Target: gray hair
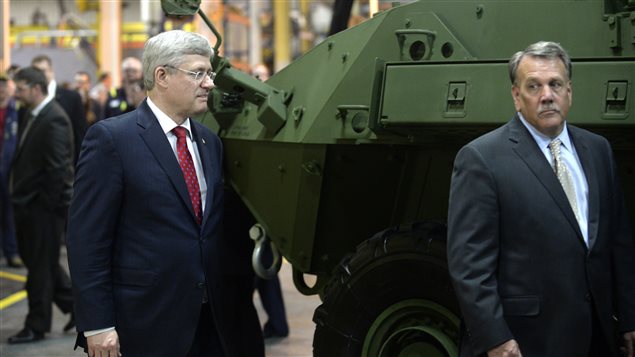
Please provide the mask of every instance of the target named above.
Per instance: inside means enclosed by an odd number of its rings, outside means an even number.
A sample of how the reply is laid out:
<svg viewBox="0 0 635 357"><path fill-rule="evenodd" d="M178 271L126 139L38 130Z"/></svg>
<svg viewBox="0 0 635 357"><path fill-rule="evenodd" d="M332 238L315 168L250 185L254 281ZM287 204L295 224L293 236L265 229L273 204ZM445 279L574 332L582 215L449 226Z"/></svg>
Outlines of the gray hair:
<svg viewBox="0 0 635 357"><path fill-rule="evenodd" d="M168 65L175 67L179 67L182 63L182 59L184 55L199 55L211 58L212 54L212 49L207 39L199 34L178 30L173 30L158 34L149 39L145 44L142 57L143 75L144 84L147 90L153 89L155 84L154 79L154 72L157 67Z"/></svg>
<svg viewBox="0 0 635 357"><path fill-rule="evenodd" d="M141 62L138 58L134 57L126 57L122 62L122 70L131 69L136 69L141 70L142 68Z"/></svg>
<svg viewBox="0 0 635 357"><path fill-rule="evenodd" d="M572 66L570 57L564 48L558 43L546 41L541 41L530 45L524 50L514 54L509 61L509 72L510 80L514 86L516 83L516 75L517 69L522 59L526 56L535 57L553 60L558 58L564 64L567 71L567 77L570 81L572 77Z"/></svg>

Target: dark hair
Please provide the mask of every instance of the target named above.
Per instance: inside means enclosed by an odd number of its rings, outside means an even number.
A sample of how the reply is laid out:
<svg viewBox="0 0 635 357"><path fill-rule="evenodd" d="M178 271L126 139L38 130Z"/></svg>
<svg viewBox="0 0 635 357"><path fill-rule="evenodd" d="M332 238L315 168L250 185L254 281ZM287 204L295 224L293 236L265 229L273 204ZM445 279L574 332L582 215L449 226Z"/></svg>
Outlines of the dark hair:
<svg viewBox="0 0 635 357"><path fill-rule="evenodd" d="M11 64L7 70L6 73L7 77L12 79L15 73L19 70L20 66L16 64Z"/></svg>
<svg viewBox="0 0 635 357"><path fill-rule="evenodd" d="M86 76L87 77L89 82L93 81L91 76L87 71L81 70L77 72L76 71L76 75Z"/></svg>
<svg viewBox="0 0 635 357"><path fill-rule="evenodd" d="M109 77L110 77L110 73L108 72L104 72L100 74L98 78L98 81L102 81Z"/></svg>
<svg viewBox="0 0 635 357"><path fill-rule="evenodd" d="M31 60L31 64L37 63L40 62L45 61L50 65L48 66L52 66L52 61L50 57L46 55L42 54L37 56L36 56Z"/></svg>
<svg viewBox="0 0 635 357"><path fill-rule="evenodd" d="M32 66L20 69L14 76L14 81L17 82L22 81L26 82L30 86L39 86L41 89L43 94L46 95L48 94L48 90L47 79L42 71Z"/></svg>
<svg viewBox="0 0 635 357"><path fill-rule="evenodd" d="M567 71L567 76L569 80L572 78L572 66L570 57L564 48L558 43L546 41L541 41L530 45L524 50L514 54L509 61L509 74L512 84L515 84L516 78L516 72L520 62L526 56L550 59L558 59L562 61Z"/></svg>

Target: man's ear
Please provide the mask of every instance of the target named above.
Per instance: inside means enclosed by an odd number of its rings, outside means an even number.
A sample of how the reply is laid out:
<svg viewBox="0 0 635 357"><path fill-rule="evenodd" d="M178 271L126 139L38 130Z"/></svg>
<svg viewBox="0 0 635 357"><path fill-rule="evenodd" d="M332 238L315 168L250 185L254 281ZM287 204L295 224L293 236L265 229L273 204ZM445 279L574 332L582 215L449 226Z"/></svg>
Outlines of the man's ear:
<svg viewBox="0 0 635 357"><path fill-rule="evenodd" d="M165 67L160 66L154 69L154 71L155 85L164 88L168 87L167 86L168 73Z"/></svg>
<svg viewBox="0 0 635 357"><path fill-rule="evenodd" d="M511 92L512 96L516 111L519 111L520 109L520 97L519 99L520 93L519 89L516 85L512 85L511 88Z"/></svg>

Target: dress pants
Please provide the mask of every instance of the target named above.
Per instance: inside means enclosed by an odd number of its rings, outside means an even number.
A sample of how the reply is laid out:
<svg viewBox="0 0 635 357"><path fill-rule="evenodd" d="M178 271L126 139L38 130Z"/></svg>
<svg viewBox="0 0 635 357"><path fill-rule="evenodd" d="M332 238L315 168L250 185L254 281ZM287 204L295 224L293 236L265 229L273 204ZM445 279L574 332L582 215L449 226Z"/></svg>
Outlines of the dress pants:
<svg viewBox="0 0 635 357"><path fill-rule="evenodd" d="M8 183L4 176L6 174L0 171L0 241L2 245L2 251L7 260L18 256L17 244L15 235L13 215L13 211L8 190Z"/></svg>
<svg viewBox="0 0 635 357"><path fill-rule="evenodd" d="M263 307L266 312L268 319L263 328L264 336L279 337L283 337L288 335L289 331L283 297L280 283L278 275L276 275L271 279L269 280L258 277L255 278L255 284L262 303Z"/></svg>
<svg viewBox="0 0 635 357"><path fill-rule="evenodd" d="M26 290L28 294L29 311L25 321L25 326L37 332L44 333L50 331L52 320L52 305L53 301L65 314L73 311L73 301L71 284L69 276L59 263L60 241L64 231L66 211L64 209L54 210L47 207L36 199L33 203L23 206L14 206L14 214L17 243L20 256L28 270L27 275Z"/></svg>
<svg viewBox="0 0 635 357"><path fill-rule="evenodd" d="M278 275L268 280L255 276L255 287L258 291L263 307L268 317L268 319L263 328L263 333L265 337L286 337L289 333L289 331L286 314L281 286ZM273 262L273 253L269 244L263 246L264 251L263 256L263 265L270 266Z"/></svg>
<svg viewBox="0 0 635 357"><path fill-rule="evenodd" d="M186 357L220 357L224 356L221 343L214 323L209 303L204 303L202 306L197 328L192 346Z"/></svg>

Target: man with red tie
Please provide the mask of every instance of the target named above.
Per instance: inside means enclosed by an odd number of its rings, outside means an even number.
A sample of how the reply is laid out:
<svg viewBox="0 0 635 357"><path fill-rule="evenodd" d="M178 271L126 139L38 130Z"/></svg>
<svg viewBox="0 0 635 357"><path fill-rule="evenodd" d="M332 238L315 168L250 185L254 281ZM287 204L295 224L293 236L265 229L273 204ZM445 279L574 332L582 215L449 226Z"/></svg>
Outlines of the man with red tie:
<svg viewBox="0 0 635 357"><path fill-rule="evenodd" d="M76 303L76 319L79 346L85 347L90 356L254 356L263 355L262 340L244 342L242 336L260 332L257 316L249 295L249 281L237 282L232 275L231 243L223 239L221 222L223 205L222 146L218 136L190 118L205 112L208 93L213 87L210 59L212 53L208 41L202 36L182 31L168 31L149 39L145 46L142 60L145 86L149 97L134 111L95 123L87 133L77 168L74 199L71 205L67 239L68 255Z"/></svg>

